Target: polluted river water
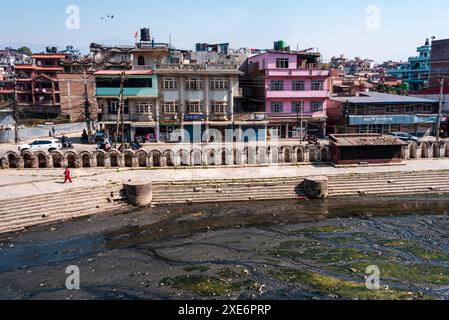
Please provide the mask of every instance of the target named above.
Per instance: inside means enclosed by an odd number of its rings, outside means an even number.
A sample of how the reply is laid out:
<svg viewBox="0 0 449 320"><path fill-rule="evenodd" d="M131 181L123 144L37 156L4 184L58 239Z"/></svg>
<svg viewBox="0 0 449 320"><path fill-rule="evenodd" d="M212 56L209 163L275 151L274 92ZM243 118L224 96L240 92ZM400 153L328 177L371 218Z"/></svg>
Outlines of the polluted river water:
<svg viewBox="0 0 449 320"><path fill-rule="evenodd" d="M178 205L141 209L133 212L101 215L50 226L32 228L26 232L4 236L0 240L0 299L267 299L449 299L449 196L441 195L379 198L355 198L321 201L281 201L184 205ZM76 266L80 273L80 290L67 290L66 283L68 266ZM366 283L371 275L365 271L372 266L378 267L380 286L374 290L367 289Z"/></svg>

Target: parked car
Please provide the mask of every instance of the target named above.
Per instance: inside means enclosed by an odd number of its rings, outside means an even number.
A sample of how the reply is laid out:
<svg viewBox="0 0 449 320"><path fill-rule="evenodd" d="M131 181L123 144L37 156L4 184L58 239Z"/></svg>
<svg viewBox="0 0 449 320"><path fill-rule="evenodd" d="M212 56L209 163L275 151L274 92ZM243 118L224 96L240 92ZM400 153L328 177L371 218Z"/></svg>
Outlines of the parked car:
<svg viewBox="0 0 449 320"><path fill-rule="evenodd" d="M35 151L45 151L52 152L56 150L60 150L62 146L61 142L59 140L55 139L50 139L46 140L37 140L33 142L30 144L23 144L18 146L19 152L21 152L26 150Z"/></svg>
<svg viewBox="0 0 449 320"><path fill-rule="evenodd" d="M394 136L404 141L411 141L418 142L419 140L419 138L415 136L411 135L407 133L401 132L393 132L389 134L393 136Z"/></svg>

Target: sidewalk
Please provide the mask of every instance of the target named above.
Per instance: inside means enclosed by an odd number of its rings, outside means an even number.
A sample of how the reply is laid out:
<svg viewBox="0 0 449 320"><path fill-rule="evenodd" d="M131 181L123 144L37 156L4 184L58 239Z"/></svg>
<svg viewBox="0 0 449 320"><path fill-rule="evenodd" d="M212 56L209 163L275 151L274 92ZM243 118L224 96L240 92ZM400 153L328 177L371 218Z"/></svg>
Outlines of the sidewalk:
<svg viewBox="0 0 449 320"><path fill-rule="evenodd" d="M73 169L74 184L63 184L63 173L60 169L42 170L0 170L0 200L10 199L42 194L60 192L76 188L89 188L105 185L112 182L143 181L163 182L168 181L234 179L289 177L300 177L318 175L328 175L394 172L434 171L449 170L449 159L442 160L420 160L410 161L401 166L371 167L337 168L327 165L282 166L234 168L218 167L191 169L130 170L124 169Z"/></svg>

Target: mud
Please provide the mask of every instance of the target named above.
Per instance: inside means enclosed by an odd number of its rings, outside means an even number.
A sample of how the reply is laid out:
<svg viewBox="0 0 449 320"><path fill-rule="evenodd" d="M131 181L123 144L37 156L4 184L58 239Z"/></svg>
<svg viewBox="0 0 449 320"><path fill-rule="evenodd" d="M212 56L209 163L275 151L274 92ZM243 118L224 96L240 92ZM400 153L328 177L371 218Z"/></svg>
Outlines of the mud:
<svg viewBox="0 0 449 320"><path fill-rule="evenodd" d="M353 199L322 201L280 201L202 205L182 205L144 209L135 212L95 217L52 226L34 228L24 233L10 235L0 240L0 299L271 299L449 299L449 196L413 197ZM66 290L66 267L75 264L80 270L81 290ZM367 290L365 283L367 276L366 267L377 265L381 272L380 290Z"/></svg>

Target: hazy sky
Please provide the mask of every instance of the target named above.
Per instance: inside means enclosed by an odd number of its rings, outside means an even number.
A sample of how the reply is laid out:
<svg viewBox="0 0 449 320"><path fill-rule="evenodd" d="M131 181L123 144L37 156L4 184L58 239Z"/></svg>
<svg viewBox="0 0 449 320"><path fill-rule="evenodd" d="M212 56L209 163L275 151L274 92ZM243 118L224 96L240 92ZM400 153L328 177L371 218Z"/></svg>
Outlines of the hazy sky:
<svg viewBox="0 0 449 320"><path fill-rule="evenodd" d="M2 15L0 46L24 44L43 49L43 45L57 45L61 47L70 44L86 50L90 42L103 42L119 44L132 43L134 33L141 27L148 26L158 42L168 42L171 33L174 46L191 50L196 42L230 42L232 47L271 48L275 40L283 39L294 48L318 48L326 59L342 53L350 57L359 56L381 61L389 59L404 60L414 54L417 46L424 44L425 38L435 36L439 39L449 38L449 1L445 0L233 0L127 0L64 0L14 1L0 0L0 11ZM66 28L66 9L68 5L77 5L80 10L80 30L70 30ZM109 13L115 16L113 20L105 18Z"/></svg>

